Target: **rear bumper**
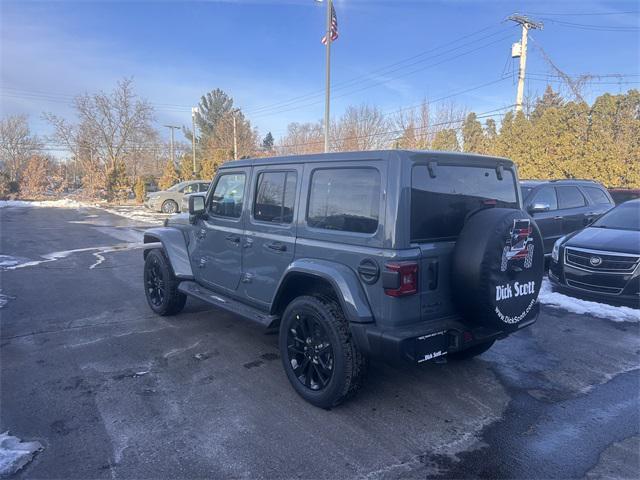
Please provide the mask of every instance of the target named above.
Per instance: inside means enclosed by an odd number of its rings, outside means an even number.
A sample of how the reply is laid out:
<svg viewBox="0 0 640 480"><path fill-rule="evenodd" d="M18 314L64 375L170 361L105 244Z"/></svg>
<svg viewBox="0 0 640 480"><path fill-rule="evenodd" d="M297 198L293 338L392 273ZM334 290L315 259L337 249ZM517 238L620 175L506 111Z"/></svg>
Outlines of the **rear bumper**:
<svg viewBox="0 0 640 480"><path fill-rule="evenodd" d="M539 312L539 304L536 303L534 317L526 322L519 324L514 328L502 329L480 326L471 326L463 322L460 317L449 317L433 321L423 322L401 327L381 327L374 324L350 324L353 337L360 350L367 356L381 359L389 363L395 364L408 362L415 364L445 356L450 353L461 351L481 343L504 338L511 334L535 323ZM430 345L434 345L432 349L428 349Z"/></svg>

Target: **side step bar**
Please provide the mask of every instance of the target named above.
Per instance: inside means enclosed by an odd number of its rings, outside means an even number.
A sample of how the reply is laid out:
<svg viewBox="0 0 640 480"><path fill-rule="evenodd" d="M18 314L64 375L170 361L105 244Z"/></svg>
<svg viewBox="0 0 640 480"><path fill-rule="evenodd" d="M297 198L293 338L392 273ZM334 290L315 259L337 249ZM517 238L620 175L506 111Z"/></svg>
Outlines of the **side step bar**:
<svg viewBox="0 0 640 480"><path fill-rule="evenodd" d="M276 315L270 315L258 309L239 302L223 295L212 291L200 285L193 281L181 281L177 289L187 295L195 297L214 306L246 318L266 328L270 328L280 317Z"/></svg>

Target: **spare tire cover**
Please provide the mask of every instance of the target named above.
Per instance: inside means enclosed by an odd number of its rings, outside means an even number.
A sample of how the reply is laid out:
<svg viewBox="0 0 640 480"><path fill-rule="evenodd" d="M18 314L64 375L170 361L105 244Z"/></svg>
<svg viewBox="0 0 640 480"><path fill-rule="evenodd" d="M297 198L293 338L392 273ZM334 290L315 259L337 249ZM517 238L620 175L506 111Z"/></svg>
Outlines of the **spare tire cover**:
<svg viewBox="0 0 640 480"><path fill-rule="evenodd" d="M537 298L540 290L544 269L544 257L542 237L536 224L528 214L521 210L497 208L492 208L479 211L470 217L466 222L455 246L452 263L452 284L454 301L467 320L505 329L514 328L520 323L525 322L537 314Z"/></svg>

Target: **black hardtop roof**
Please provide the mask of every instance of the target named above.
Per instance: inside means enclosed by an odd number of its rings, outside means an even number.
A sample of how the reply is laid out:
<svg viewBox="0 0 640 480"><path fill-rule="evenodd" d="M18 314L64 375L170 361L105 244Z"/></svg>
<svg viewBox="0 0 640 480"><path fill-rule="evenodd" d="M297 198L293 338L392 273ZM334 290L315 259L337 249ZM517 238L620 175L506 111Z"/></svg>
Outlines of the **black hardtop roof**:
<svg viewBox="0 0 640 480"><path fill-rule="evenodd" d="M588 179L562 179L544 180L540 180L524 179L520 181L521 186L534 187L545 184L581 184L600 185L597 181Z"/></svg>
<svg viewBox="0 0 640 480"><path fill-rule="evenodd" d="M220 168L222 169L260 165L284 164L301 163L359 161L367 161L390 158L391 154L410 161L415 160L415 155L426 156L436 161L440 159L467 162L471 163L475 160L492 161L503 163L510 167L513 163L510 159L502 158L470 153L454 152L419 150L394 150L381 150L346 152L325 153L256 158L250 158L225 162Z"/></svg>

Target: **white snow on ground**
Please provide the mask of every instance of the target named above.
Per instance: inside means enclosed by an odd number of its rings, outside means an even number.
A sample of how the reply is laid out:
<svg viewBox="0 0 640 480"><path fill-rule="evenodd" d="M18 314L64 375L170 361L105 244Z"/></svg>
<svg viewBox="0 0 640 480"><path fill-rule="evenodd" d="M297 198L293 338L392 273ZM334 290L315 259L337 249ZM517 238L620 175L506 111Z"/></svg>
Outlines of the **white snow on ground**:
<svg viewBox="0 0 640 480"><path fill-rule="evenodd" d="M36 201L8 200L0 200L0 208L11 207L45 207L68 208L80 208L86 206L88 206L77 201L65 198L65 199L56 200Z"/></svg>
<svg viewBox="0 0 640 480"><path fill-rule="evenodd" d="M593 301L584 300L568 296L558 292L554 292L548 279L544 279L541 288L539 296L539 301L543 304L565 310L572 313L581 314L587 314L591 316L607 319L614 321L640 322L640 311L629 307L619 306L614 306Z"/></svg>
<svg viewBox="0 0 640 480"><path fill-rule="evenodd" d="M14 297L2 294L2 290L0 288L0 308L3 308L9 301L14 299Z"/></svg>
<svg viewBox="0 0 640 480"><path fill-rule="evenodd" d="M0 268L5 267L9 267L14 266L20 263L20 261L18 258L7 255L0 255Z"/></svg>
<svg viewBox="0 0 640 480"><path fill-rule="evenodd" d="M42 207L65 208L79 209L80 208L95 208L103 210L109 213L136 221L155 224L161 224L165 218L169 218L169 215L151 211L140 205L110 205L102 203L95 203L81 202L74 200L65 198L60 200L34 201L10 200L0 200L0 208L15 207Z"/></svg>
<svg viewBox="0 0 640 480"><path fill-rule="evenodd" d="M40 452L43 448L41 443L36 441L32 442L22 442L17 437L11 436L7 432L0 434L0 477L6 477L15 473L30 462L35 453Z"/></svg>
<svg viewBox="0 0 640 480"><path fill-rule="evenodd" d="M125 243L108 246L93 247L81 248L72 250L49 253L41 256L42 260L33 260L25 259L24 261L8 266L0 266L0 270L14 270L29 267L37 266L41 264L63 259L75 253L91 252L96 257L97 261L89 267L91 270L106 260L102 254L120 251L136 249L148 249L161 247L161 243L154 243Z"/></svg>

